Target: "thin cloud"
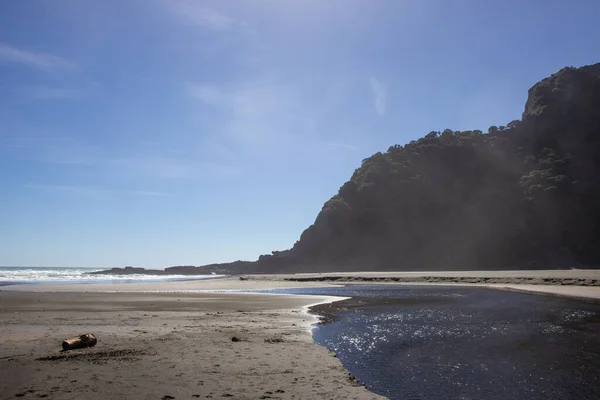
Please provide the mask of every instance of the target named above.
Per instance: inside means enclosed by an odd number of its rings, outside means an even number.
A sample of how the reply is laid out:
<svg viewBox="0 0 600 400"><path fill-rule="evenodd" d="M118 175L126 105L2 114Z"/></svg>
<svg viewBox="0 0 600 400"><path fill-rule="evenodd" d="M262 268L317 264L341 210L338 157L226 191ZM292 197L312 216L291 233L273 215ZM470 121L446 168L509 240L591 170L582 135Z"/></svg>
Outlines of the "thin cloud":
<svg viewBox="0 0 600 400"><path fill-rule="evenodd" d="M143 156L134 156L123 159L110 160L112 165L122 171L127 171L135 176L143 175L164 180L187 180L202 177L214 178L218 179L231 178L241 175L241 171L236 168L211 162L199 162L187 159L183 157Z"/></svg>
<svg viewBox="0 0 600 400"><path fill-rule="evenodd" d="M27 87L19 89L19 93L23 98L42 100L60 100L77 99L82 97L83 93L78 90L55 87L41 86L36 86L34 87Z"/></svg>
<svg viewBox="0 0 600 400"><path fill-rule="evenodd" d="M300 150L310 152L317 148L330 152L336 149L342 149L347 152L359 150L351 144L331 140L325 133L330 131L329 118L342 103L336 96L340 96L344 91L339 89L341 85L334 85L323 94L323 87L316 88L309 83L304 84L283 82L275 78L266 77L255 79L226 83L210 82L186 83L185 93L198 104L198 114L210 120L211 124L206 133L213 141L223 144L232 152L257 157L273 157L273 153L284 154L291 151L297 154Z"/></svg>
<svg viewBox="0 0 600 400"><path fill-rule="evenodd" d="M387 96L387 90L378 80L374 78L369 78L370 85L373 95L374 107L378 115L382 116L386 114Z"/></svg>
<svg viewBox="0 0 600 400"><path fill-rule="evenodd" d="M101 193L106 191L97 188L84 186L68 185L41 184L40 184L28 184L22 186L28 189L42 190L54 192L59 192L77 194L83 194L88 195Z"/></svg>
<svg viewBox="0 0 600 400"><path fill-rule="evenodd" d="M254 151L264 151L269 148L296 140L304 132L300 122L305 117L299 111L303 106L300 98L301 94L298 88L294 85L279 84L268 81L260 81L234 85L198 84L188 84L187 91L189 96L206 106L217 107L221 118L218 135L222 138L226 138L233 146L239 147L250 148Z"/></svg>
<svg viewBox="0 0 600 400"><path fill-rule="evenodd" d="M216 31L228 31L243 28L245 24L239 22L225 14L215 10L204 7L201 2L186 0L169 0L167 6L172 13L184 21L190 24L200 26L204 28Z"/></svg>
<svg viewBox="0 0 600 400"><path fill-rule="evenodd" d="M140 196L159 197L172 196L172 195L168 193L152 191L138 190L129 190L127 191L123 191L123 193L135 195Z"/></svg>
<svg viewBox="0 0 600 400"><path fill-rule="evenodd" d="M22 186L28 189L49 191L50 192L66 193L76 195L85 195L120 194L140 196L159 197L171 196L171 194L157 191L135 190L124 190L104 188L90 186L43 184L29 184Z"/></svg>
<svg viewBox="0 0 600 400"><path fill-rule="evenodd" d="M62 165L64 167L81 168L110 177L128 178L138 182L140 178L146 179L173 180L187 180L201 178L221 179L237 177L241 175L241 170L234 165L235 157L230 157L228 162L218 163L211 159L207 160L198 160L197 154L187 150L169 150L157 143L140 144L136 147L129 149L129 154L122 156L117 156L108 148L82 142L72 137L43 135L35 136L14 136L0 137L0 145L10 148L22 153L26 157L42 163ZM79 187L75 188L65 186L54 188L65 190L84 190ZM227 149L220 149L223 154Z"/></svg>
<svg viewBox="0 0 600 400"><path fill-rule="evenodd" d="M24 157L31 158L44 163L86 166L90 166L98 163L102 158L103 148L83 142L77 138L72 136L56 135L50 133L42 132L38 134L28 135L13 135L5 138L1 144L5 145L16 150L23 151Z"/></svg>
<svg viewBox="0 0 600 400"><path fill-rule="evenodd" d="M343 143L335 142L322 142L321 145L325 147L336 148L354 151L358 151L358 147L353 145Z"/></svg>
<svg viewBox="0 0 600 400"><path fill-rule="evenodd" d="M223 107L227 107L231 105L233 99L231 94L215 85L209 84L188 84L187 87L190 96L212 106Z"/></svg>
<svg viewBox="0 0 600 400"><path fill-rule="evenodd" d="M240 177L242 174L241 170L237 168L211 162L204 162L199 165L200 169L200 174L206 176L219 179L226 179Z"/></svg>
<svg viewBox="0 0 600 400"><path fill-rule="evenodd" d="M135 175L148 175L155 178L166 179L183 179L192 177L194 173L195 169L193 165L185 161L173 158L161 157L132 156L127 158L112 160L112 164L119 168L134 174Z"/></svg>
<svg viewBox="0 0 600 400"><path fill-rule="evenodd" d="M36 53L23 50L3 44L0 44L0 64L5 63L11 63L20 64L46 71L55 70L68 70L77 68L75 64L63 58L53 55L41 53Z"/></svg>

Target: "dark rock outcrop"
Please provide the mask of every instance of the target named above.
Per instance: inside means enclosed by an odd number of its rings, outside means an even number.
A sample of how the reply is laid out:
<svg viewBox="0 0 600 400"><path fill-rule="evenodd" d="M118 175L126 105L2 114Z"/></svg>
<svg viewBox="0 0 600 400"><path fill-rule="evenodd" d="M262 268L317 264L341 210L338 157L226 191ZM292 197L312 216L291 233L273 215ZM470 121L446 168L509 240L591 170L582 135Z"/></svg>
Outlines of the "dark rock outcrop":
<svg viewBox="0 0 600 400"><path fill-rule="evenodd" d="M587 266L600 264L600 64L579 68L565 68L531 87L521 121L511 121L506 127L491 127L486 135L480 131L455 132L450 130L431 133L404 146L391 146L386 153L378 153L366 159L353 175L325 205L313 224L304 232L291 250L261 257L254 269L266 272L376 270L423 270L561 268L582 264Z"/></svg>
<svg viewBox="0 0 600 400"><path fill-rule="evenodd" d="M176 266L168 267L163 270L141 268L137 267L125 267L121 268L117 267L111 269L91 272L87 273L93 275L134 275L138 274L147 275L197 275L220 274L227 274L241 272L252 267L257 263L246 261L236 261L231 263L217 264L213 264L201 266Z"/></svg>
<svg viewBox="0 0 600 400"><path fill-rule="evenodd" d="M132 275L136 274L151 275L165 275L165 271L161 270L146 269L144 268L127 266L122 268L118 267L114 267L114 268L107 270L89 272L88 274L93 275L104 275L108 274L113 275Z"/></svg>
<svg viewBox="0 0 600 400"><path fill-rule="evenodd" d="M305 230L292 249L261 256L258 261L208 265L203 267L172 267L165 270L168 274L309 272L373 270L465 270L566 268L577 265L591 267L600 265L600 64L578 68L565 68L530 88L522 118L499 127L491 126L486 134L478 130L431 132L422 138L402 146L396 145L365 159L352 176L324 206L313 224Z"/></svg>
<svg viewBox="0 0 600 400"><path fill-rule="evenodd" d="M247 268L251 268L256 263L247 261L236 261L231 263L217 264L211 264L197 267L193 266L177 266L165 268L165 272L169 274L191 275L196 274L207 274L211 273L220 274L227 274L233 271L242 271Z"/></svg>

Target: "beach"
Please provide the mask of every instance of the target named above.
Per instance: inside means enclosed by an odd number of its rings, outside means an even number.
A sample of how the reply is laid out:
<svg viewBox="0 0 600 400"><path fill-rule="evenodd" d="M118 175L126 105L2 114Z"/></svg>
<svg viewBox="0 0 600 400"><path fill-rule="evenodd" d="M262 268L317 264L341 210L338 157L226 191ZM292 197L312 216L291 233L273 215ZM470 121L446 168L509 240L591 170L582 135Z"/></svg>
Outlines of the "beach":
<svg viewBox="0 0 600 400"><path fill-rule="evenodd" d="M359 283L362 278L407 276L407 273L345 274L345 279L336 282L318 281L327 274L262 276L195 281L112 284L15 285L2 287L0 294L0 398L105 399L191 399L195 398L284 399L371 399L384 398L368 391L351 377L333 353L313 342L310 329L317 319L306 312L309 306L339 299L325 296L285 295L241 292L250 289L327 287L346 282ZM471 283L473 285L587 298L600 298L600 286L524 284L515 283L499 285ZM555 278L571 282L578 277L593 281L599 277L597 271L563 272L534 271L522 274L524 277ZM61 340L88 332L98 336L98 344L92 348L60 352ZM477 273L448 273L447 277L465 276L472 278ZM479 277L502 276L509 277L504 273L482 273ZM299 281L295 278L312 277L316 279Z"/></svg>
<svg viewBox="0 0 600 400"><path fill-rule="evenodd" d="M324 297L229 293L152 293L128 292L126 285L114 285L119 292L109 293L42 293L0 292L0 391L2 399L26 398L77 399L192 399L196 398L281 399L325 398L344 399L381 399L351 379L336 357L325 348L313 343L309 327L316 320L303 311L308 305L332 299ZM61 340L87 332L95 334L99 343L92 348L60 352Z"/></svg>
<svg viewBox="0 0 600 400"><path fill-rule="evenodd" d="M568 270L523 270L501 271L420 271L398 272L367 272L317 273L254 275L248 278L259 282L266 281L274 281L276 285L297 283L304 284L397 284L420 285L449 285L486 287L492 289L521 291L547 295L560 296L582 299L600 300L600 270L594 269L570 269Z"/></svg>

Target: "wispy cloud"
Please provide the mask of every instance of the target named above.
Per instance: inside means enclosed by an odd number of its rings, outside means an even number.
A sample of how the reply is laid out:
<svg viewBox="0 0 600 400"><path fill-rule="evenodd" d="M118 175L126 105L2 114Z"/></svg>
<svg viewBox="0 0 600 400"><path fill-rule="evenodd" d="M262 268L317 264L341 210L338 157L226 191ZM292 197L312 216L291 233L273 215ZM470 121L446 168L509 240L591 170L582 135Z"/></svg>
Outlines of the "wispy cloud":
<svg viewBox="0 0 600 400"><path fill-rule="evenodd" d="M191 177L194 173L194 168L191 163L181 160L173 158L154 156L155 157L145 156L132 156L127 158L112 160L112 163L120 169L136 175L142 174L161 179L181 179Z"/></svg>
<svg viewBox="0 0 600 400"><path fill-rule="evenodd" d="M294 85L279 84L271 81L258 81L235 85L195 84L189 84L187 88L188 94L193 98L200 101L204 107L209 106L217 108L222 117L217 128L216 135L229 140L233 145L256 150L266 150L266 146L270 147L295 140L306 131L310 112L300 98L301 94L299 88Z"/></svg>
<svg viewBox="0 0 600 400"><path fill-rule="evenodd" d="M334 148L344 149L346 150L357 151L359 147L350 144L335 142L321 142L320 144L325 147Z"/></svg>
<svg viewBox="0 0 600 400"><path fill-rule="evenodd" d="M188 91L190 96L208 105L218 107L230 112L238 116L254 117L263 116L267 114L286 113L285 109L291 100L290 96L295 96L293 87L289 85L280 85L268 82L259 82L257 83L249 83L237 85L193 84L188 84Z"/></svg>
<svg viewBox="0 0 600 400"><path fill-rule="evenodd" d="M219 179L224 179L240 177L242 175L242 171L236 167L230 166L225 165L213 162L204 162L199 165L200 169L200 174L206 176Z"/></svg>
<svg viewBox="0 0 600 400"><path fill-rule="evenodd" d="M167 180L181 180L205 177L219 179L232 178L241 175L241 171L234 167L206 161L195 161L185 157L143 156L135 155L127 158L113 160L109 162L120 170L135 176L147 176L151 178Z"/></svg>
<svg viewBox="0 0 600 400"><path fill-rule="evenodd" d="M203 102L209 105L220 107L233 107L235 99L235 94L230 92L219 86L211 84L188 84L187 87L190 96Z"/></svg>
<svg viewBox="0 0 600 400"><path fill-rule="evenodd" d="M87 171L97 175L132 182L158 182L170 180L221 179L234 178L243 174L235 164L235 157L226 157L228 161L218 162L220 158L229 151L225 148L219 149L220 153L215 158L212 150L218 149L213 143L207 156L201 159L195 147L193 149L166 147L158 143L140 143L123 147L116 151L110 148L82 141L74 137L46 134L27 136L16 135L0 137L0 145L19 153L30 161L59 165L63 168L69 168ZM66 186L63 190L71 190Z"/></svg>
<svg viewBox="0 0 600 400"><path fill-rule="evenodd" d="M226 31L242 29L247 25L244 22L238 21L223 13L214 9L207 8L201 1L185 0L168 0L167 5L168 9L175 15L187 23L199 26L208 29L216 31Z"/></svg>
<svg viewBox="0 0 600 400"><path fill-rule="evenodd" d="M159 197L172 196L171 194L167 193L154 191L138 190L129 190L125 191L122 191L122 193L140 196Z"/></svg>
<svg viewBox="0 0 600 400"><path fill-rule="evenodd" d="M29 87L20 88L18 92L22 97L29 99L46 100L57 100L78 99L82 97L83 95L82 91L73 89L62 88L58 87L40 86L33 86Z"/></svg>
<svg viewBox="0 0 600 400"><path fill-rule="evenodd" d="M42 184L27 184L22 187L35 190L42 190L50 192L64 193L76 195L94 196L111 194L116 195L132 195L139 196L160 197L171 196L171 194L157 191L137 190L127 190L104 188L91 186L75 185Z"/></svg>
<svg viewBox="0 0 600 400"><path fill-rule="evenodd" d="M219 84L214 82L190 84L186 86L187 94L199 103L198 113L211 121L211 129L205 134L225 144L227 148L244 157L279 158L287 159L289 154L303 157L320 150L324 154L336 151L350 153L360 149L350 142L355 140L346 136L336 135L335 123L330 117L344 105L343 100L347 98L346 85L328 82L318 86L312 82L304 84L299 82L287 83L274 78L264 78L236 83Z"/></svg>
<svg viewBox="0 0 600 400"><path fill-rule="evenodd" d="M377 113L381 116L385 115L386 111L387 101L387 90L378 80L374 78L370 78L369 81L371 89L373 96L374 107Z"/></svg>
<svg viewBox="0 0 600 400"><path fill-rule="evenodd" d="M81 166L97 164L102 158L104 149L98 146L86 143L75 137L65 135L61 133L46 132L42 132L38 134L26 135L13 135L1 138L0 144L12 149L23 152L24 156L46 163L59 164L68 164Z"/></svg>
<svg viewBox="0 0 600 400"><path fill-rule="evenodd" d="M68 70L75 69L76 65L72 62L58 56L48 54L31 52L6 45L0 43L0 64L5 63L13 63L20 64L47 71L52 70Z"/></svg>

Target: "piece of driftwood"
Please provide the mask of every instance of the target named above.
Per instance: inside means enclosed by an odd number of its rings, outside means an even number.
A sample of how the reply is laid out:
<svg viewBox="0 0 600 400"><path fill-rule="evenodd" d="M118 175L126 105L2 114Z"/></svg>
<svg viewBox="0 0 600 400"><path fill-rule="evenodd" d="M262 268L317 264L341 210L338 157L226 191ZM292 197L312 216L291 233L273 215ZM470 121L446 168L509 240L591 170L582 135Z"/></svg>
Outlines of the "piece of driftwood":
<svg viewBox="0 0 600 400"><path fill-rule="evenodd" d="M62 343L62 347L64 351L80 348L84 348L91 347L95 346L97 342L97 338L92 333L86 333L88 334L83 334L75 338L65 339Z"/></svg>

